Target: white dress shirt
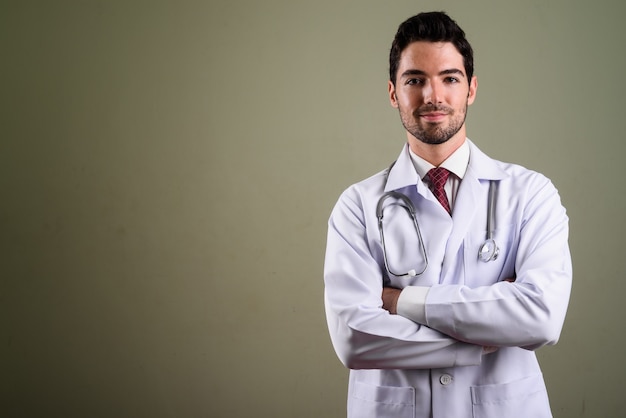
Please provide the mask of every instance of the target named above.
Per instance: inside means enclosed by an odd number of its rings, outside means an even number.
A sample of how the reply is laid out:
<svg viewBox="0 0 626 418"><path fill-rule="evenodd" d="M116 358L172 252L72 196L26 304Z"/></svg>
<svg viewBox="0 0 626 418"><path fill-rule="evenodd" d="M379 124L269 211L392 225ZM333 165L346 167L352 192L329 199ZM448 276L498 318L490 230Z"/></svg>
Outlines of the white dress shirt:
<svg viewBox="0 0 626 418"><path fill-rule="evenodd" d="M470 150L467 140L462 145L439 166L445 168L455 175L449 176L444 188L452 211L454 207L454 203L458 189L467 169L470 155ZM426 184L431 183L426 175L435 166L414 153L410 151L411 159L419 176Z"/></svg>

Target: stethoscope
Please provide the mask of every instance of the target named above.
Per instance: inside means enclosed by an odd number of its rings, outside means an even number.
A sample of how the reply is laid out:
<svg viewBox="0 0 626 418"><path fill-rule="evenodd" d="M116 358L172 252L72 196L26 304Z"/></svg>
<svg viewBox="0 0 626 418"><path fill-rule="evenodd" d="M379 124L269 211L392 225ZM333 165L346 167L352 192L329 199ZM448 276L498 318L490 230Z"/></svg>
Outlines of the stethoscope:
<svg viewBox="0 0 626 418"><path fill-rule="evenodd" d="M377 204L376 211L385 267L388 273L397 277L414 277L423 274L428 266L428 261L427 254L417 219L415 207L407 195L395 191L391 191L383 194L380 198ZM387 207L394 205L403 207L409 214L413 222L418 239L421 254L424 261L423 266L419 271L412 269L405 273L398 273L391 270L388 260L385 242L383 222L383 214L385 206L385 201L389 199L394 199ZM478 258L484 262L494 261L498 258L499 252L499 248L496 243L493 236L493 232L495 228L495 212L496 186L495 181L491 180L489 185L488 198L487 223L487 230L486 239L479 249L478 254Z"/></svg>

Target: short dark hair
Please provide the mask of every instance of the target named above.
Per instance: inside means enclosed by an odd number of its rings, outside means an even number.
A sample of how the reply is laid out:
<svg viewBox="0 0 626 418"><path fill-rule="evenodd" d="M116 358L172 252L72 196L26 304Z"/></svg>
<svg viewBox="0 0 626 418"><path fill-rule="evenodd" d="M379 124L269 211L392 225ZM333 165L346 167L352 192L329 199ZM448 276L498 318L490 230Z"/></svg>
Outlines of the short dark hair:
<svg viewBox="0 0 626 418"><path fill-rule="evenodd" d="M426 12L415 15L403 22L399 27L393 41L389 57L389 64L390 80L395 86L397 72L401 55L404 49L410 44L417 41L440 42L451 42L463 57L465 70L469 82L471 82L474 70L473 57L473 51L471 46L467 40L464 31L444 12Z"/></svg>

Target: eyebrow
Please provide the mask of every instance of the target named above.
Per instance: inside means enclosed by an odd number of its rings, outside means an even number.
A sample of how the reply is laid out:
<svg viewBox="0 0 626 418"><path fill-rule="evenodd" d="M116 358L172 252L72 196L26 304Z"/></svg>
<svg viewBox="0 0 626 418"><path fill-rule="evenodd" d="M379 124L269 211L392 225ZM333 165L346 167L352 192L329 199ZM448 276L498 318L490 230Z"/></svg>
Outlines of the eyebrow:
<svg viewBox="0 0 626 418"><path fill-rule="evenodd" d="M465 77L465 73L459 69L455 68L453 68L449 69L443 70L438 73L438 75L449 75L453 74L456 75L460 75L461 77ZM424 71L417 69L410 69L402 73L401 77L413 76L418 75L424 76L427 75Z"/></svg>

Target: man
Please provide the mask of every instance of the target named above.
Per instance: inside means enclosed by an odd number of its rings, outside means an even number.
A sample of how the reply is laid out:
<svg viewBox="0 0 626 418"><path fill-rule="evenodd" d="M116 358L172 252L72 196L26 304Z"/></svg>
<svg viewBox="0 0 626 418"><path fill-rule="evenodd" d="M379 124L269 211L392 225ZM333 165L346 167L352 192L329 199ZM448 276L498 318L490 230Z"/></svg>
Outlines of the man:
<svg viewBox="0 0 626 418"><path fill-rule="evenodd" d="M489 159L466 136L465 116L476 96L477 80L473 73L473 51L462 30L443 12L417 14L400 25L390 52L389 100L398 109L408 140L393 166L345 190L330 216L325 267L325 303L331 340L339 358L349 369L348 417L451 417L538 418L551 416L547 393L534 350L558 342L569 300L572 273L568 242L568 219L555 187L543 176L526 168ZM408 215L415 210L415 224Z"/></svg>

